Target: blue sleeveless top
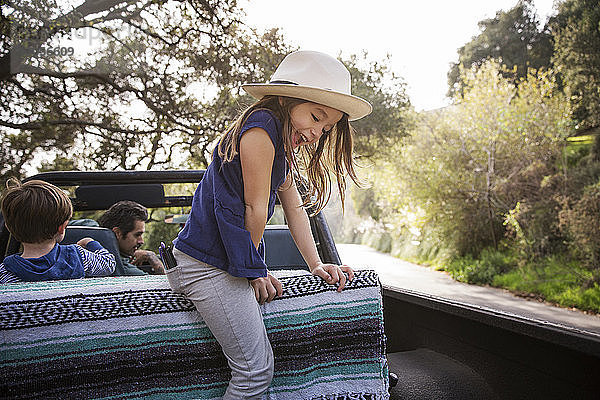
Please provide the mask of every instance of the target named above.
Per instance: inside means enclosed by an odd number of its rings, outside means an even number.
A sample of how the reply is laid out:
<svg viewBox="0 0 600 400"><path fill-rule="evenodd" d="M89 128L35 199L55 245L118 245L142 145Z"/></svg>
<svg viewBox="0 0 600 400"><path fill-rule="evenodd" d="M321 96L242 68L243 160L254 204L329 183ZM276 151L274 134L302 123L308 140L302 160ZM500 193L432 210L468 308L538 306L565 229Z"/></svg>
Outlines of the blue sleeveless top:
<svg viewBox="0 0 600 400"><path fill-rule="evenodd" d="M264 260L264 243L262 239L258 250L253 244L250 233L245 228L245 212L243 179L239 154L231 161L224 164L215 147L213 158L196 190L193 198L191 211L185 226L174 241L175 248L196 259L223 270L234 276L250 278L266 277L267 267ZM268 134L276 151L272 168L270 195L268 206L268 219L273 215L277 190L284 182L289 170L285 155L281 123L269 110L262 109L253 112L243 125L240 136L248 130L256 127L264 129Z"/></svg>

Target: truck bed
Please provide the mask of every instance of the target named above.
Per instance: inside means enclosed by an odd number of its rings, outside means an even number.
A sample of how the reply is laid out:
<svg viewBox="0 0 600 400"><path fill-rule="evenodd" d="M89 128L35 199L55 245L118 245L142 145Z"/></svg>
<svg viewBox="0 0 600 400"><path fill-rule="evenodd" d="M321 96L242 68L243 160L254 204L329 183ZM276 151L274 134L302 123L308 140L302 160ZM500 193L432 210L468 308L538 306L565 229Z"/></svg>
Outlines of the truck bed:
<svg viewBox="0 0 600 400"><path fill-rule="evenodd" d="M567 398L600 399L600 338L596 335L487 308L403 289L384 288L382 292L383 312L373 310L373 317L383 316L384 331L363 336L368 330L362 328L352 331L354 324L350 322L348 340L359 339L347 351L379 337L385 333L387 358L390 371L399 377L397 385L391 388L390 397L394 399L562 399ZM56 172L40 174L29 179L42 179L58 185L75 187L73 203L76 210L95 210L108 208L112 202L122 199L136 200L148 207L188 207L191 203L191 195L165 195L163 185L171 183L198 183L203 171L120 171L115 172ZM267 259L270 267L301 269L305 267L285 225L278 225L265 230L265 239L277 244L267 245ZM324 216L320 213L311 217L311 229L323 262L340 263L340 259ZM0 257L18 252L19 243L9 236L0 216ZM56 325L36 326L36 334L20 338L33 343L47 333L51 334ZM340 382L353 382L360 388L360 380L339 374L337 379L329 381L329 386L334 387ZM13 381L10 368L5 368L2 378L3 385L11 385ZM152 375L153 362L148 360L137 363ZM4 334L12 330L3 315L0 329ZM93 328L87 328L72 337L76 338L94 333ZM165 380L173 372L168 368L155 376ZM185 388L168 398L187 398ZM194 355L185 351L179 357L183 363ZM164 398L159 394L148 396L133 393L130 397ZM2 351L3 367L12 366L11 362ZM75 303L81 296L73 295L62 300ZM320 343L314 346L315 355L322 351L324 346ZM387 376L382 368L381 382L386 386ZM165 356L177 349L166 346ZM19 312L30 309L26 301ZM142 301L138 307L141 311L148 303ZM39 380L31 379L28 384L37 385ZM57 307L54 312L60 317L61 308ZM141 328L140 335L152 333ZM310 329L310 325L298 324L302 328ZM106 359L107 368L111 368L111 361ZM290 375L306 374L308 370ZM160 336L155 343L164 341Z"/></svg>

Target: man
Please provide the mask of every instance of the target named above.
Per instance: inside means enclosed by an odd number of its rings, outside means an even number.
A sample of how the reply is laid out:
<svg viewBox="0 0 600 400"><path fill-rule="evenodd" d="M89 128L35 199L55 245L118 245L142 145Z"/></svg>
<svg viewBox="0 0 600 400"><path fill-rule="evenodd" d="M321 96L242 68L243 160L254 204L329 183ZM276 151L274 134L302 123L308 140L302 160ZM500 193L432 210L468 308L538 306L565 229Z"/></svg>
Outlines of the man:
<svg viewBox="0 0 600 400"><path fill-rule="evenodd" d="M164 267L158 256L152 251L138 249L144 244L143 236L148 215L146 208L140 204L132 201L121 201L111 206L98 220L98 224L113 231L117 239L124 268L124 275L143 275L146 273L137 267L141 265L150 265L153 274L164 274Z"/></svg>

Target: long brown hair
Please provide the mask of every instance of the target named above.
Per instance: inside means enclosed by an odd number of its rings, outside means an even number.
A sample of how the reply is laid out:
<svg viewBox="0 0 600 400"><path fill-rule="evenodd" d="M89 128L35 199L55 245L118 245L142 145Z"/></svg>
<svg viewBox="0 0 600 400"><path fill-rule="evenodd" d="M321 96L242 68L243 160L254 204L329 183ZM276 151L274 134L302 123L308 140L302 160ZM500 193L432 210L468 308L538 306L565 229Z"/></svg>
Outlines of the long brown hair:
<svg viewBox="0 0 600 400"><path fill-rule="evenodd" d="M282 134L286 158L291 168L293 179L298 183L299 189L303 195L303 207L311 207L315 214L324 208L331 196L332 187L331 176L335 176L340 197L343 207L345 199L346 176L348 176L358 185L358 179L354 170L353 147L353 140L354 130L348 120L348 115L344 114L329 133L322 135L317 143L301 146L293 151L292 135L293 129L290 119L291 108L309 101L300 99L280 96L266 96L246 109L234 122L221 137L218 146L218 153L224 162L230 162L239 152L240 133L243 125L253 112L262 109L270 110L279 120L282 125Z"/></svg>

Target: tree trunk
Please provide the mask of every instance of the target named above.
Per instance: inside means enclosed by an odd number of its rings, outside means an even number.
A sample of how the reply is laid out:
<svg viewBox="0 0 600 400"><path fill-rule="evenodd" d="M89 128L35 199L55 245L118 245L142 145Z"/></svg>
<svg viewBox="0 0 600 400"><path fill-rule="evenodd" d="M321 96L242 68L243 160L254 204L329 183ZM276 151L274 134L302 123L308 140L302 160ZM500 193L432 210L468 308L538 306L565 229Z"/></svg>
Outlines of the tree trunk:
<svg viewBox="0 0 600 400"><path fill-rule="evenodd" d="M496 145L495 141L492 141L491 146L488 152L488 165L486 177L486 202L488 211L488 215L490 227L490 233L495 249L497 249L498 245L495 233L494 220L494 216L492 204L491 200L492 182L493 176L495 172L495 149Z"/></svg>

